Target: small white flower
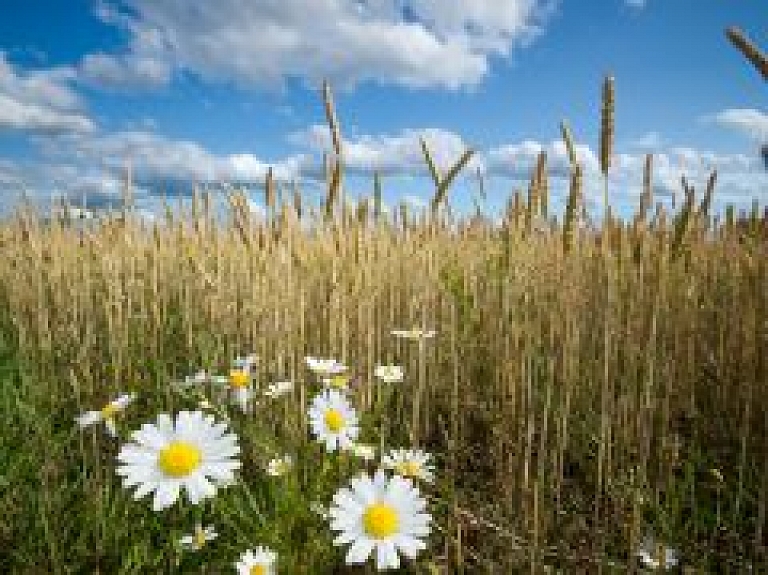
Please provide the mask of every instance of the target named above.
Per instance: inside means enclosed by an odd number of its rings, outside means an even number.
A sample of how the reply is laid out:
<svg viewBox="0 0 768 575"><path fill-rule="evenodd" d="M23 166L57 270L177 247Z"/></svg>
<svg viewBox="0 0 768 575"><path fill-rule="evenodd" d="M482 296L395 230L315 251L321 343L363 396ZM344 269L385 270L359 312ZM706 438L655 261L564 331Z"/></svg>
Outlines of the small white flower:
<svg viewBox="0 0 768 575"><path fill-rule="evenodd" d="M341 373L328 377L322 378L322 382L324 387L330 389L334 389L340 391L345 391L349 390L350 382L351 384L352 379L350 375Z"/></svg>
<svg viewBox="0 0 768 575"><path fill-rule="evenodd" d="M326 377L342 373L347 370L347 366L344 365L331 358L325 359L315 358L308 355L305 360L309 369L318 375Z"/></svg>
<svg viewBox="0 0 768 575"><path fill-rule="evenodd" d="M312 432L319 440L324 442L328 452L334 452L337 448L348 449L359 433L358 418L355 411L344 396L336 390L325 390L315 397L308 411Z"/></svg>
<svg viewBox="0 0 768 575"><path fill-rule="evenodd" d="M259 546L253 551L249 550L242 554L239 561L235 565L239 575L275 575L276 569L277 554L270 549Z"/></svg>
<svg viewBox="0 0 768 575"><path fill-rule="evenodd" d="M267 397L276 398L282 395L288 394L293 391L294 386L292 381L281 381L270 384L264 392Z"/></svg>
<svg viewBox="0 0 768 575"><path fill-rule="evenodd" d="M275 458L270 461L267 467L267 471L268 475L277 477L283 475L291 469L293 464L293 460L291 456L285 456L281 458Z"/></svg>
<svg viewBox="0 0 768 575"><path fill-rule="evenodd" d="M346 564L362 564L375 550L377 571L389 568L399 568L400 562L398 551L408 558L414 559L426 546L423 540L429 534L431 517L426 511L426 502L411 481L396 475L388 479L383 471L379 470L372 479L366 472L352 479L349 488L342 488L334 496L330 512L332 530L339 532L333 545L351 544L346 557Z"/></svg>
<svg viewBox="0 0 768 575"><path fill-rule="evenodd" d="M382 365L376 367L375 370L374 375L386 383L394 383L402 381L404 376L402 367L397 365Z"/></svg>
<svg viewBox="0 0 768 575"><path fill-rule="evenodd" d="M412 339L421 340L434 337L438 333L434 330L427 331L420 329L417 328L409 330L392 330L391 334L401 338L408 339Z"/></svg>
<svg viewBox="0 0 768 575"><path fill-rule="evenodd" d="M183 549L196 551L201 549L205 546L207 542L214 540L218 535L213 526L209 526L204 529L202 527L198 522L195 527L195 532L191 535L185 535L180 540L180 544Z"/></svg>
<svg viewBox="0 0 768 575"><path fill-rule="evenodd" d="M253 375L249 368L245 367L236 367L231 369L228 376L214 376L210 379L215 383L222 385L226 385L229 389L231 398L245 414L251 411L251 400L254 396L253 385Z"/></svg>
<svg viewBox="0 0 768 575"><path fill-rule="evenodd" d="M196 504L214 495L221 482L233 479L235 471L241 464L234 458L240 451L235 434L227 433L227 424L214 422L213 417L200 412L180 411L175 421L167 414L159 414L155 424L145 424L131 435L134 442L122 445L118 457L119 465L116 472L123 477L123 483L126 488L138 486L133 499L139 499L154 492L153 510L159 511L175 504L183 487L191 504Z"/></svg>
<svg viewBox="0 0 768 575"><path fill-rule="evenodd" d="M431 454L418 450L410 450L396 449L389 452L382 460L382 467L393 470L401 476L419 479L428 482L432 482L434 469L429 463L431 458Z"/></svg>
<svg viewBox="0 0 768 575"><path fill-rule="evenodd" d="M117 437L117 432L114 421L115 417L137 398L135 393L121 395L116 399L110 402L100 410L96 411L88 411L75 418L78 425L82 428L101 422L103 422L109 434L113 437Z"/></svg>
<svg viewBox="0 0 768 575"><path fill-rule="evenodd" d="M376 451L375 446L368 444L354 442L352 445L350 450L355 456L360 458L366 461L370 461L374 459Z"/></svg>
<svg viewBox="0 0 768 575"><path fill-rule="evenodd" d="M185 380L175 382L176 385L181 388L194 387L204 384L210 380L209 374L205 370L201 370L190 376L185 376Z"/></svg>
<svg viewBox="0 0 768 575"><path fill-rule="evenodd" d="M652 570L661 569L668 569L676 566L679 562L679 555L677 551L662 544L657 542L653 535L648 535L642 542L636 554L643 566Z"/></svg>

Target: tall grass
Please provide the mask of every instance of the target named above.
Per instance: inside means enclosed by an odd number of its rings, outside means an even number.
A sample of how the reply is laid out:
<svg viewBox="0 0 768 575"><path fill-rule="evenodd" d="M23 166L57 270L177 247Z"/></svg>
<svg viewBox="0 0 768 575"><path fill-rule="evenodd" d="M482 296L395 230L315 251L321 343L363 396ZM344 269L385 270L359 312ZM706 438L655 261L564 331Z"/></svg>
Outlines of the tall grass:
<svg viewBox="0 0 768 575"><path fill-rule="evenodd" d="M277 204L272 176L266 178L267 219L251 218L243 193L231 195L229 226L216 226L207 195L197 199L192 214L168 212L166 219L151 225L127 215L80 230L61 217L46 225L26 206L0 228L1 415L5 427L0 442L0 571L16 573L185 572L159 550L168 533L121 489L112 468L109 440L75 430L73 416L130 387L146 395L144 407L178 404L167 383L202 367L223 369L235 355L251 351L261 357L264 377L303 379L304 355L335 356L362 375L357 395L376 414L382 441L416 442L437 456L436 530L427 554L434 571L455 573L624 572L635 569L634 552L648 531L680 550L685 566L738 573L766 563L768 480L768 222L757 213L723 222L709 214L714 174L700 210L694 209L695 191L685 181L686 203L673 220L660 206L651 222L651 158L647 160L642 208L631 225L616 221L600 232L578 227L582 174L567 125L562 130L573 162L571 189L563 218L546 220L546 157L532 176L531 207L519 195L499 227L478 218L452 229L443 218L387 218L381 211L381 182L377 174L373 214L365 207L346 222L336 208L341 179L341 142L335 134L326 205L307 232L300 191L295 189L292 203ZM320 527L286 521L275 527L295 573L332 573ZM259 411L251 425L265 425L275 437L304 437L306 423L287 416L287 408ZM401 362L410 377L389 396L372 384L376 362ZM423 143L436 188L432 211L445 204L448 186L469 159L469 151L442 177ZM390 336L391 329L415 325L439 331L437 337L413 348ZM254 515L240 518L236 500L227 502L229 527L244 546ZM248 475L262 457L253 447ZM543 225L531 228L531 217L544 213ZM306 400L304 390L289 401L301 406Z"/></svg>

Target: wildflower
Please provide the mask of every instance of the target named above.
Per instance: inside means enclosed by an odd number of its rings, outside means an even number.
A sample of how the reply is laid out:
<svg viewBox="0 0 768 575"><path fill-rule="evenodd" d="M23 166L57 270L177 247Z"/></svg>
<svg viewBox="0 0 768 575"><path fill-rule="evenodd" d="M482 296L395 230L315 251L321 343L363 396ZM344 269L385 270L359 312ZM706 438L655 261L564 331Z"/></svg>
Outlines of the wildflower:
<svg viewBox="0 0 768 575"><path fill-rule="evenodd" d="M382 460L382 466L393 470L400 475L422 480L428 482L433 482L433 468L429 463L431 458L431 454L418 450L408 450L398 449L396 450L391 450L388 455L384 456Z"/></svg>
<svg viewBox="0 0 768 575"><path fill-rule="evenodd" d="M354 455L366 461L372 461L375 457L375 448L373 445L356 442L352 444L350 449L353 454Z"/></svg>
<svg viewBox="0 0 768 575"><path fill-rule="evenodd" d="M291 469L293 464L293 460L291 456L283 456L285 457L272 459L267 466L267 471L268 475L277 477L283 475Z"/></svg>
<svg viewBox="0 0 768 575"><path fill-rule="evenodd" d="M209 526L203 529L200 523L196 524L194 534L183 536L179 541L182 548L189 550L197 551L203 548L207 542L211 541L218 536L213 526Z"/></svg>
<svg viewBox="0 0 768 575"><path fill-rule="evenodd" d="M250 401L253 396L253 375L249 366L244 367L235 367L229 371L228 376L215 376L211 379L216 383L228 386L233 400L245 414L250 411Z"/></svg>
<svg viewBox="0 0 768 575"><path fill-rule="evenodd" d="M159 511L172 505L179 498L181 487L185 488L189 501L194 504L214 495L221 482L233 479L233 471L240 466L240 462L232 458L240 452L236 435L226 432L227 426L223 423L214 423L213 417L199 412L181 411L174 422L168 414L159 414L155 424L145 424L131 435L135 443L123 444L117 459L122 465L117 468L117 474L122 476L125 487L139 486L133 497L137 500L154 491L153 510Z"/></svg>
<svg viewBox="0 0 768 575"><path fill-rule="evenodd" d="M408 480L396 475L389 479L383 471L379 470L372 479L366 472L351 480L351 488L341 488L335 495L329 513L331 520L330 528L338 533L333 545L351 544L346 557L347 565L364 563L375 549L376 565L378 571L401 566L398 551L412 560L426 545L422 539L428 535L431 516L425 512L426 503L415 486Z"/></svg>
<svg viewBox="0 0 768 575"><path fill-rule="evenodd" d="M422 340L434 337L437 332L433 330L426 331L421 329L416 328L409 330L392 330L391 334L397 337L405 339L411 339Z"/></svg>
<svg viewBox="0 0 768 575"><path fill-rule="evenodd" d="M115 417L136 399L136 393L120 395L117 399L110 402L97 411L88 411L76 418L76 421L81 428L101 422L103 422L109 434L113 437L117 437L117 430L115 424Z"/></svg>
<svg viewBox="0 0 768 575"><path fill-rule="evenodd" d="M323 378L322 382L325 387L335 389L339 391L345 391L349 389L351 381L351 377L347 374L338 374L327 378Z"/></svg>
<svg viewBox="0 0 768 575"><path fill-rule="evenodd" d="M401 366L393 365L382 365L376 367L375 370L374 375L386 383L395 383L403 380L403 370Z"/></svg>
<svg viewBox="0 0 768 575"><path fill-rule="evenodd" d="M207 371L201 370L190 376L185 376L184 380L175 382L175 385L181 388L194 387L204 384L210 380L210 376Z"/></svg>
<svg viewBox="0 0 768 575"><path fill-rule="evenodd" d="M294 386L292 381L283 381L270 384L264 394L269 397L274 398L290 393L293 389Z"/></svg>
<svg viewBox="0 0 768 575"><path fill-rule="evenodd" d="M315 397L308 413L313 434L321 441L325 442L327 451L332 452L338 447L346 450L356 438L359 432L358 419L355 411L344 396L336 390L325 390Z"/></svg>
<svg viewBox="0 0 768 575"><path fill-rule="evenodd" d="M644 567L655 570L658 569L668 569L676 566L679 561L678 551L668 547L661 543L657 542L653 535L648 535L642 542L636 554L640 562Z"/></svg>
<svg viewBox="0 0 768 575"><path fill-rule="evenodd" d="M275 575L276 571L276 566L277 554L270 549L259 546L255 551L249 550L242 554L239 561L235 565L239 575Z"/></svg>
<svg viewBox="0 0 768 575"><path fill-rule="evenodd" d="M327 377L341 373L347 370L346 366L331 358L325 359L315 358L308 355L305 359L309 369L318 375Z"/></svg>

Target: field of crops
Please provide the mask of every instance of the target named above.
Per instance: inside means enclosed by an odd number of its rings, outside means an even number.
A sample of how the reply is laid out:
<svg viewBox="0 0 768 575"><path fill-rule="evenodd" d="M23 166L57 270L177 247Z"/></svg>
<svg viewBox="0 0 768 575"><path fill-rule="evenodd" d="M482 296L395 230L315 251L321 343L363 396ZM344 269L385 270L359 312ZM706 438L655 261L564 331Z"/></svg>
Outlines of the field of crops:
<svg viewBox="0 0 768 575"><path fill-rule="evenodd" d="M653 162L649 155L642 203L630 220L610 214L598 228L585 217L580 163L573 152L570 193L564 214L550 209L546 154L541 155L527 191L513 194L500 225L480 215L458 221L449 214L450 188L470 154L442 175L423 148L435 185L433 202L425 213L383 212L378 184L370 197L351 207L343 198L343 150L335 137L325 204L318 213L303 206L300 190L278 202L272 178L266 180L267 218L254 218L243 193L232 190L228 224L215 223L209 195L196 193L191 209L148 224L126 209L122 216L77 226L64 213L45 222L23 206L0 230L0 573L228 573L238 567L241 573L369 573L390 565L412 573L625 573L665 564L690 573L755 572L768 561L768 217L757 203L751 213L710 214L717 179L714 171L704 191L681 181L685 201L672 213L652 198ZM611 167L612 83L605 81L602 154L606 173ZM326 91L327 114L334 135L337 129L330 91ZM562 134L572 152L572 136L564 123ZM243 557L243 551L261 546L264 553Z"/></svg>

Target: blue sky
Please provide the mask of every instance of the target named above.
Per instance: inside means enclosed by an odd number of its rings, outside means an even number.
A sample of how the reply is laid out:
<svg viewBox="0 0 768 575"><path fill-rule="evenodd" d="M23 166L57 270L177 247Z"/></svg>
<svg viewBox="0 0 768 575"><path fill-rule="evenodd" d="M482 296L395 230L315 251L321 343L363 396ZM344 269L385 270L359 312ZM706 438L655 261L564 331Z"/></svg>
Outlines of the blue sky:
<svg viewBox="0 0 768 575"><path fill-rule="evenodd" d="M725 39L724 28L736 24L760 47L768 50L768 13L762 0L285 0L196 2L176 0L28 1L13 0L0 23L0 187L6 211L23 190L41 202L60 194L97 206L117 201L125 163L130 161L136 180L136 200L147 213L157 209L161 190L187 195L193 182L248 182L259 187L269 165L283 182L297 180L317 204L322 194L321 161L329 142L319 88L323 78L331 79L345 146L346 192L351 198L370 193L372 170L383 170L386 203L404 200L418 207L432 194L417 141L424 136L444 168L470 146L477 151L469 172L485 174L489 211L499 211L512 190L523 188L540 149L548 151L555 209L567 188L567 164L558 126L562 118L570 122L587 175L589 206L598 213L602 189L597 168L601 82L607 73L616 77L616 157L608 185L613 203L626 214L637 203L644 152L655 153L657 200L666 201L679 192L682 173L701 189L711 167L719 169L718 207L729 201L745 209L755 197L766 204L768 180L758 150L768 139L768 90L764 80ZM476 179L464 176L457 184L450 201L459 212L471 209ZM262 195L256 187L252 195L254 209L259 211Z"/></svg>

